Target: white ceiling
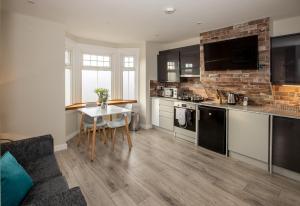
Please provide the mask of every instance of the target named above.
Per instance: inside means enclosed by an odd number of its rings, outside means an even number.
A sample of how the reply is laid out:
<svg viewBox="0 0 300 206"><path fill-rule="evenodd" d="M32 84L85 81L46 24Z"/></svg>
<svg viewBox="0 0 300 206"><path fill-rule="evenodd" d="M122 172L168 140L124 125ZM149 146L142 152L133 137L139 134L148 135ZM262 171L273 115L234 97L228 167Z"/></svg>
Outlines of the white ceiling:
<svg viewBox="0 0 300 206"><path fill-rule="evenodd" d="M28 3L28 0L3 0L3 8L10 9L25 14L53 20L64 24L68 33L84 38L117 43L135 43L143 41L168 42L176 41L198 36L200 32L223 27L263 17L270 17L274 19L278 19L300 15L300 0L34 0L35 4ZM170 6L176 8L176 13L167 16L163 11L165 8ZM195 23L201 21L201 26Z"/></svg>

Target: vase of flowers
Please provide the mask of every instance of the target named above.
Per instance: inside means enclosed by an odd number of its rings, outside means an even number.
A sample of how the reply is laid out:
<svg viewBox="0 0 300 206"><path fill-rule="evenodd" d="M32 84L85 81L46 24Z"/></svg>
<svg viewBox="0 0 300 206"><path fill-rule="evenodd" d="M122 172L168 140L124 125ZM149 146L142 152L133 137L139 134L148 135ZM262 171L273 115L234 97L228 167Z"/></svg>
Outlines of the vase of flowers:
<svg viewBox="0 0 300 206"><path fill-rule="evenodd" d="M104 88L96 88L95 90L95 94L96 93L98 97L98 101L101 106L102 109L106 109L107 107L107 102L109 94L109 90Z"/></svg>

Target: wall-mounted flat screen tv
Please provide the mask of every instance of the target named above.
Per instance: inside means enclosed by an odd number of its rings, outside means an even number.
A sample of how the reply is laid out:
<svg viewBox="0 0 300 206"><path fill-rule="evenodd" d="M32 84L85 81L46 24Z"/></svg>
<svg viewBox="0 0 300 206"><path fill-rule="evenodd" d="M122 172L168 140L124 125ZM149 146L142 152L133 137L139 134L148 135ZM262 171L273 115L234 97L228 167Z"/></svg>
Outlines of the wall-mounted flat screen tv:
<svg viewBox="0 0 300 206"><path fill-rule="evenodd" d="M258 37L257 35L251 36L234 39L217 42L204 44L204 51L205 69L206 71L227 70L254 70L258 69Z"/></svg>

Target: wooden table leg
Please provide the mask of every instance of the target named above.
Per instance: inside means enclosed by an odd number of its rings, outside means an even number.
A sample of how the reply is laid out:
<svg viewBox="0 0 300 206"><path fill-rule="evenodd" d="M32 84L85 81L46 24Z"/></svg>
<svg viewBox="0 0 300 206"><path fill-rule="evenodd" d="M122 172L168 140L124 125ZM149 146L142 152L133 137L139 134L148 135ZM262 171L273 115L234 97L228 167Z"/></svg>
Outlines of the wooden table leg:
<svg viewBox="0 0 300 206"><path fill-rule="evenodd" d="M77 143L77 146L79 146L81 142L82 136L82 132L84 128L83 129L83 125L84 113L81 113L80 124L80 131Z"/></svg>
<svg viewBox="0 0 300 206"><path fill-rule="evenodd" d="M110 137L112 140L113 136L113 132L111 128L109 128ZM112 120L112 115L109 115L109 118L111 122Z"/></svg>
<svg viewBox="0 0 300 206"><path fill-rule="evenodd" d="M130 151L132 147L132 143L129 131L128 124L128 117L129 116L125 115L125 129L127 137L128 144L129 148Z"/></svg>
<svg viewBox="0 0 300 206"><path fill-rule="evenodd" d="M105 128L101 129L103 130L104 138L104 144L107 144L107 137L106 133Z"/></svg>
<svg viewBox="0 0 300 206"><path fill-rule="evenodd" d="M92 143L91 159L92 162L95 158L95 150L96 136L96 129L97 117L94 117L93 128Z"/></svg>

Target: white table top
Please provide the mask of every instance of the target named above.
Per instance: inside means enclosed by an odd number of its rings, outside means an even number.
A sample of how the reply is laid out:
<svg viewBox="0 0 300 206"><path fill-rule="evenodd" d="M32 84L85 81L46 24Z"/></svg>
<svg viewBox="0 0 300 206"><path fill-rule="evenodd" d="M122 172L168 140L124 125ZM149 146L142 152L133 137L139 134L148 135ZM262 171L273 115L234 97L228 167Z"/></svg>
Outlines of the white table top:
<svg viewBox="0 0 300 206"><path fill-rule="evenodd" d="M95 118L93 117L98 117L110 115L119 114L123 114L131 112L131 110L124 108L112 105L108 105L107 108L108 109L101 109L101 107L95 107L81 108L77 110L89 116Z"/></svg>

